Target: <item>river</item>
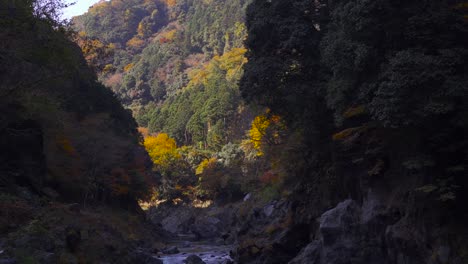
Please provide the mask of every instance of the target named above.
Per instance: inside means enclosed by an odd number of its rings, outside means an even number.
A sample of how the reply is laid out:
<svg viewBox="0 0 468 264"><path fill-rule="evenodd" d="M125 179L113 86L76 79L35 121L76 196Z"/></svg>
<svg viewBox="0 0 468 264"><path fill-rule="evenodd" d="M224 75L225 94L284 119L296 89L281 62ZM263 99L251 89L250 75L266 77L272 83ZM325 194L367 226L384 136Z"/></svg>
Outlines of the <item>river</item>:
<svg viewBox="0 0 468 264"><path fill-rule="evenodd" d="M192 242L176 240L168 244L168 246L175 246L179 249L180 253L174 254L162 254L157 257L162 260L164 264L183 264L185 259L189 256L193 254L198 256L207 264L219 264L223 263L228 260L232 260L229 253L234 247L230 245L217 245L213 242L209 241L200 241Z"/></svg>

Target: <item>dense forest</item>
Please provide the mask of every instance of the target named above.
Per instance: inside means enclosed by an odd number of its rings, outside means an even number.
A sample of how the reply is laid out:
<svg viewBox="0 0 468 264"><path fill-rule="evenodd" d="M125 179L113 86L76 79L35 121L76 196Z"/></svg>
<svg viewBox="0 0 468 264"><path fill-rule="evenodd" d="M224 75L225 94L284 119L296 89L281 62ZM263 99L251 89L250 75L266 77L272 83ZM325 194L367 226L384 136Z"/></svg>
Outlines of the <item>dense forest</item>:
<svg viewBox="0 0 468 264"><path fill-rule="evenodd" d="M293 218L289 228L296 243L288 243L275 230L268 235L257 231L246 231L240 240L240 260L263 259L261 263L356 263L463 263L467 261L466 249L467 191L466 168L468 155L467 148L468 72L466 38L468 28L467 5L462 1L288 1L284 0L268 1L257 0L250 5L247 12L248 37L246 43L248 61L239 87L246 101L268 107L273 115L281 115L290 129L283 139L282 152L288 152L278 163L289 168L284 176L296 193L286 199L297 202L290 207ZM294 228L309 230L310 236L301 236ZM319 226L309 220L319 217ZM300 254L291 261L302 247Z"/></svg>
<svg viewBox="0 0 468 264"><path fill-rule="evenodd" d="M146 139L144 144L155 164L155 170L162 176L158 192L153 198L176 198L191 199L203 197L212 198L222 192L228 195L222 199L232 199L258 186L254 176L245 181L251 173L247 167L254 168L258 163L256 156L259 148L255 149L248 133L255 114L260 115L265 111L261 108L251 108L243 103L238 86L246 61L244 43L247 32L245 25L245 10L250 1L138 1L102 1L92 6L86 14L72 19L78 35L76 42L80 45L89 64L98 71L99 79L114 91L124 105L132 111ZM243 172L239 167L241 163L245 165ZM210 168L201 176L205 167Z"/></svg>
<svg viewBox="0 0 468 264"><path fill-rule="evenodd" d="M87 12L68 21L60 19L60 10L68 6L57 0L0 1L0 263L160 263L345 264L462 264L468 262L467 194L468 134L468 3L461 0L349 0L103 0L91 6Z"/></svg>
<svg viewBox="0 0 468 264"><path fill-rule="evenodd" d="M139 124L150 129L150 132L166 132L180 144L190 145L201 142L208 148L215 149L227 143L225 138L231 135L224 135L220 122L230 121L234 119L239 101L237 82L241 75L244 58L243 40L247 34L243 22L247 2L243 0L228 1L103 1L95 5L85 15L72 19L82 39L80 42L88 59L100 71L100 79L112 88L124 104L132 109ZM208 132L208 124L212 125L217 130Z"/></svg>
<svg viewBox="0 0 468 264"><path fill-rule="evenodd" d="M97 80L96 74L88 66L79 47L71 41L74 33L55 11L64 6L60 2L46 1L0 1L0 109L0 263L79 263L94 263L105 260L115 263L121 259L133 264L143 257L134 252L137 239L154 240L144 226L144 217L137 201L149 199L157 179L151 169L152 163L142 144L142 140L130 111L124 109L115 95ZM107 237L107 241L102 243L102 236ZM128 227L126 223L133 223L134 227Z"/></svg>

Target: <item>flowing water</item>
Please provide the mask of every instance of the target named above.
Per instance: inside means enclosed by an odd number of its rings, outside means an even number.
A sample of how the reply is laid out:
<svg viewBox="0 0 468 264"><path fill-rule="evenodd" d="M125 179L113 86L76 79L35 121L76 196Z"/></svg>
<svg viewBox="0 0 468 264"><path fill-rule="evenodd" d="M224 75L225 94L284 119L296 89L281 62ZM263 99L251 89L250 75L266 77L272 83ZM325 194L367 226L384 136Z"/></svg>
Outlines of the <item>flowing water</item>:
<svg viewBox="0 0 468 264"><path fill-rule="evenodd" d="M209 241L191 242L173 241L175 242L170 243L170 246L175 246L179 249L180 253L176 254L162 254L157 257L162 260L164 264L183 264L185 259L189 256L193 254L198 256L207 264L220 264L227 260L232 260L229 253L234 247L227 245L217 245L214 243Z"/></svg>

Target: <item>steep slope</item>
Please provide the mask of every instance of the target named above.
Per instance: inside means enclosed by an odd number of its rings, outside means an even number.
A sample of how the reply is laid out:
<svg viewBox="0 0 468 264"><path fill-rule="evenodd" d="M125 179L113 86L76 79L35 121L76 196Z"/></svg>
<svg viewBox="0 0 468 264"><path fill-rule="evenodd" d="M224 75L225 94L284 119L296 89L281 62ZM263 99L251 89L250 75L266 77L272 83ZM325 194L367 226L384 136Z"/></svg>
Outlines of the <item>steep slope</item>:
<svg viewBox="0 0 468 264"><path fill-rule="evenodd" d="M201 188L200 172L210 159L221 160L220 156L240 153L245 154L241 143L246 137L246 131L250 129L255 113L263 110L253 110L244 104L239 92L238 83L243 73L246 50L243 46L246 30L244 23L246 7L250 1L242 0L228 1L224 0L206 1L181 0L173 1L127 1L113 0L101 2L95 5L84 15L73 18L74 26L79 32L77 42L81 47L89 64L98 70L100 79L117 94L121 102L132 111L135 118L148 140L145 144L149 152L157 153L154 149L162 140L175 148L167 153L172 159L164 158L162 154L152 156L155 168L162 176L164 188L160 186L160 192L165 198L190 193L192 197L215 191ZM242 173L236 171L236 178L228 181L223 179L223 189L230 194L228 182L235 182L237 195ZM169 138L162 136L156 139L156 134L167 134ZM219 168L226 166L218 163ZM173 138L176 144L170 143Z"/></svg>
<svg viewBox="0 0 468 264"><path fill-rule="evenodd" d="M10 148L21 153L22 149L15 146L20 139L8 138L18 136L13 132L31 129L37 131L44 140L36 143L38 148L44 148L44 160L48 165L41 173L49 178L36 179L37 182L53 184L58 187L70 185L66 181L73 183L74 189L60 191L64 198L88 200L101 200L114 194L137 198L143 198L147 192L147 186L137 184L145 182L145 153L141 153L142 167L138 169L137 157L143 150L138 144L140 140L135 123L130 113L123 108L113 94L97 81L94 73L88 69L79 49L68 40L63 32L54 29L46 22L29 17L26 14L2 21L5 26L2 31L2 81L2 106L5 114L2 128L5 134L3 144L13 144ZM122 169L121 173L111 173L111 169ZM112 183L116 183L114 191L110 187ZM60 174L68 174L65 179ZM122 177L130 178L123 181Z"/></svg>
<svg viewBox="0 0 468 264"><path fill-rule="evenodd" d="M187 144L195 143L190 138L181 137L181 133L193 134L186 128L188 121L193 114L187 113L187 120L177 120L181 124L179 128L169 127L155 121L156 117L149 113L160 107L167 100L179 100L181 90L187 86L198 70L214 58L234 49L242 48L242 42L245 36L244 15L248 1L241 0L231 1L190 1L186 0L172 1L124 1L114 0L100 2L91 8L88 13L73 19L76 28L81 32L83 49L87 51L90 61L94 61L100 72L100 78L115 91L125 105L130 107L141 126L149 127L152 132L167 132L180 143ZM99 52L86 46L92 40L101 46L107 55L112 54L99 60ZM192 132L205 135L208 129L204 127ZM233 104L240 96L235 96L225 104ZM227 85L230 80L221 81ZM215 124L219 119L211 121ZM227 120L233 119L230 115ZM206 136L202 139L207 142ZM171 112L170 115L178 115ZM204 126L209 122L204 122Z"/></svg>
<svg viewBox="0 0 468 264"><path fill-rule="evenodd" d="M248 61L241 84L241 92L248 101L270 107L272 112L283 117L291 130L283 141L285 145L272 151L286 153L279 161L292 194L265 207L255 209L239 232L238 260L242 263L462 263L467 262L466 196L468 185L466 180L467 154L467 50L463 39L467 32L466 5L463 1L407 1L259 1L252 2L248 10Z"/></svg>
<svg viewBox="0 0 468 264"><path fill-rule="evenodd" d="M96 75L87 65L78 46L71 41L71 33L49 11L61 3L52 1L43 6L44 1L28 1L9 3L1 1L0 12L9 11L0 17L0 110L0 263L59 263L110 261L116 263L134 263L139 256L130 252L136 251L136 241L144 237L151 244L151 231L144 222L137 200L148 199L155 181L151 171L151 162L141 143L141 139L131 114L121 106L114 94L97 81ZM134 227L127 227L128 222L132 222Z"/></svg>

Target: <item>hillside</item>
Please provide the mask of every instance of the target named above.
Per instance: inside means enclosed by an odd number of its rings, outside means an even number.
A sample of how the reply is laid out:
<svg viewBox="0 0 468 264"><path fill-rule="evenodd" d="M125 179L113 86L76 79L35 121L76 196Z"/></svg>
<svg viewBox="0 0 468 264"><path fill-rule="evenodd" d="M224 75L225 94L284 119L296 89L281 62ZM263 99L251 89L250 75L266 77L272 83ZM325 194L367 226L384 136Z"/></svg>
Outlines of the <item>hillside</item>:
<svg viewBox="0 0 468 264"><path fill-rule="evenodd" d="M72 34L51 10L60 7L60 2L23 2L8 6L3 0L0 4L0 10L10 10L8 14L0 17L0 173L0 263L62 263L93 262L106 260L133 263L142 256L128 253L136 250L136 241L143 238L150 243L159 236L146 225L137 200L148 200L157 177L151 172L151 160L142 146L142 141L131 113L123 108L114 94L97 81L95 73L88 67L79 47L71 41ZM136 226L130 229L126 223L132 223ZM102 237L107 237L106 242L102 243Z"/></svg>
<svg viewBox="0 0 468 264"><path fill-rule="evenodd" d="M208 126L214 126L222 120L227 126L234 122L236 109L239 99L236 83L240 76L244 52L242 44L247 32L243 23L247 0L228 1L103 1L93 6L86 14L74 18L73 21L83 40L81 45L91 63L95 63L100 73L100 79L112 89L126 106L132 109L140 126L147 127L153 132L166 132L180 144L188 145L201 142L216 149L212 137L226 138L221 131L213 132L217 135L208 135ZM183 97L203 97L204 102L185 101L185 109L175 110L170 102L184 100ZM212 105L221 92L217 94L208 87L213 82L223 86L226 95L217 106ZM93 41L106 52L99 53L85 44ZM208 82L204 80L206 75L221 75ZM158 111L163 112L164 120L159 117ZM229 143L224 140L221 144ZM244 135L235 135L239 138Z"/></svg>
<svg viewBox="0 0 468 264"><path fill-rule="evenodd" d="M228 1L103 1L93 6L84 15L73 18L74 27L79 31L77 42L81 47L89 64L98 70L99 79L114 91L124 106L132 110L135 118L148 140L145 144L150 155L159 143L153 144L155 135L161 133L167 134L169 142L175 140L174 148L170 149L171 159L159 158L169 153L152 154L152 158L156 165L155 169L162 175L163 185L159 189L162 198L184 196L198 197L210 192L218 184L202 185L197 178L210 159L227 155L226 148L245 157L241 142L249 136L245 133L250 129L255 113L261 114L262 110L253 110L243 103L239 92L238 83L243 73L242 67L246 62L243 42L246 37L245 10L250 1ZM236 177L233 191L223 179L222 190L239 194L242 177ZM248 185L245 190L256 187ZM247 163L256 163L253 158ZM239 163L244 158L238 156ZM226 166L219 163L220 168Z"/></svg>

